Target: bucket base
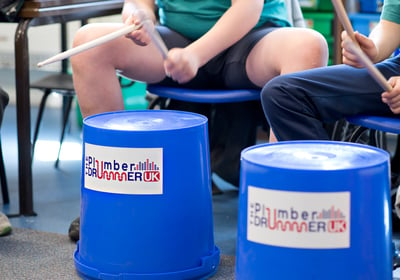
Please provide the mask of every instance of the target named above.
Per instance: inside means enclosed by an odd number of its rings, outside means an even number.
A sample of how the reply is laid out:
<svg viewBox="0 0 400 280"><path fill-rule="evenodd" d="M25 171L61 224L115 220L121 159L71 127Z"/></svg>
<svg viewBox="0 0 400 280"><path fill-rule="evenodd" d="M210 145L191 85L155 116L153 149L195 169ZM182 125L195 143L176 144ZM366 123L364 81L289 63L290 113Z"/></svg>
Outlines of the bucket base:
<svg viewBox="0 0 400 280"><path fill-rule="evenodd" d="M123 272L116 274L111 274L89 266L85 264L83 260L80 259L79 252L79 241L77 244L77 248L74 254L74 260L76 269L79 275L85 279L141 279L145 280L152 279L158 279L162 280L167 279L207 279L213 276L217 271L219 265L220 259L220 252L219 248L215 245L214 251L211 255L203 257L201 260L201 263L199 267L178 271L162 273L147 274L139 273Z"/></svg>

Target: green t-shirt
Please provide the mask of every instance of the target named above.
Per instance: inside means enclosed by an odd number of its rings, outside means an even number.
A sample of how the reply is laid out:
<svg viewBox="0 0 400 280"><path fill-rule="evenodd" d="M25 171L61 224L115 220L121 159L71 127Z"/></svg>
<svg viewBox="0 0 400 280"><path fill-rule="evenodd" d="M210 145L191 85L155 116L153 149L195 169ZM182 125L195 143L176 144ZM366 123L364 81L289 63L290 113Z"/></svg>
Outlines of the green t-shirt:
<svg viewBox="0 0 400 280"><path fill-rule="evenodd" d="M176 31L189 38L194 40L200 37L210 29L231 5L231 0L157 0L157 4L159 8L160 23ZM287 19L287 12L285 6L284 0L265 0L263 11L257 26L260 26L269 20L281 26L291 26Z"/></svg>
<svg viewBox="0 0 400 280"><path fill-rule="evenodd" d="M382 19L397 23L398 24L400 24L400 0L385 0L381 15L381 17Z"/></svg>

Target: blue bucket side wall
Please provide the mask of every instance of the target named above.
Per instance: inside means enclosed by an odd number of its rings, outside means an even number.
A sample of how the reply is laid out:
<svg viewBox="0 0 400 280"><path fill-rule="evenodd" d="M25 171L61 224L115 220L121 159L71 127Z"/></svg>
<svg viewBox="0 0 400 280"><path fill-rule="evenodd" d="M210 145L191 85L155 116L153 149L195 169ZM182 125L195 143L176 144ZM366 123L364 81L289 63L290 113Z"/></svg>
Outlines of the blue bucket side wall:
<svg viewBox="0 0 400 280"><path fill-rule="evenodd" d="M87 265L99 267L108 273L116 273L126 270L133 273L162 273L198 267L201 261L200 256L208 256L215 253L213 234L213 229L209 151L207 123L198 126L170 131L162 131L134 132L124 131L124 137L120 137L121 132L103 130L84 126L84 142L101 146L145 148L150 147L163 147L163 179L164 191L163 195L130 195L98 192L84 188L84 177L82 177L81 208L81 226L80 257ZM104 220L110 221L104 224Z"/></svg>
<svg viewBox="0 0 400 280"><path fill-rule="evenodd" d="M391 279L392 275L391 259L392 255L391 249L390 198L390 187L389 164L387 160L374 166L352 170L316 171L298 170L278 168L257 165L242 159L239 204L236 273L236 279L279 279L283 280L296 279L346 279L350 280L359 279ZM351 199L350 206L351 217L350 224L350 248L344 249L308 249L290 248L261 244L247 240L248 206L248 186L276 190L306 192L334 192L349 191Z"/></svg>

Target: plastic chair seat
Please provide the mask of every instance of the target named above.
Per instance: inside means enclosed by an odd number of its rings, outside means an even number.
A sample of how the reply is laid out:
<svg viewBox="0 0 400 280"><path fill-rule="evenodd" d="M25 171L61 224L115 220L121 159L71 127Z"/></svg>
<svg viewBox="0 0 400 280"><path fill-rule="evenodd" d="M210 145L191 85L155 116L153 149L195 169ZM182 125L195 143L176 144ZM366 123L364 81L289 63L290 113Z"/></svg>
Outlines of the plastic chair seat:
<svg viewBox="0 0 400 280"><path fill-rule="evenodd" d="M395 117L375 116L360 115L346 118L346 121L354 126L353 130L350 135L348 140L351 142L362 142L361 139L365 131L369 131L368 144L374 146L384 149L386 149L386 144L385 133L400 134L400 118Z"/></svg>
<svg viewBox="0 0 400 280"><path fill-rule="evenodd" d="M396 117L371 116L354 116L356 117L351 117L347 118L347 121L353 124L365 127L376 130L384 131L389 133L400 134L400 115L398 118Z"/></svg>
<svg viewBox="0 0 400 280"><path fill-rule="evenodd" d="M197 89L183 88L169 87L153 85L148 85L147 90L151 93L156 95L160 97L174 99L182 101L194 102L203 103L222 103L239 102L255 100L260 100L260 90L254 89Z"/></svg>
<svg viewBox="0 0 400 280"><path fill-rule="evenodd" d="M75 92L73 84L73 80L71 75L67 73L55 73L57 74L52 74L32 83L31 82L30 88L33 88L41 90L45 90L50 89L54 91L68 95L75 95Z"/></svg>

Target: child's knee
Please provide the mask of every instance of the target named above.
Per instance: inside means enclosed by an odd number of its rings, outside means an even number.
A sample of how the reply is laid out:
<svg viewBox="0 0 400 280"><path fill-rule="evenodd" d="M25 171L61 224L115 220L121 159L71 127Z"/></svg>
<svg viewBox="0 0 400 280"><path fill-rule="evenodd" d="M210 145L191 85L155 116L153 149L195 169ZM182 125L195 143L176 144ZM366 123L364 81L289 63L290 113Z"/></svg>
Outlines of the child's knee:
<svg viewBox="0 0 400 280"><path fill-rule="evenodd" d="M316 61L319 65L317 66L322 66L326 65L329 57L329 50L327 42L323 35L313 30L310 30L310 33L308 37L307 35L307 40L303 43L306 48L308 50L307 54L309 55L311 59L315 59Z"/></svg>

